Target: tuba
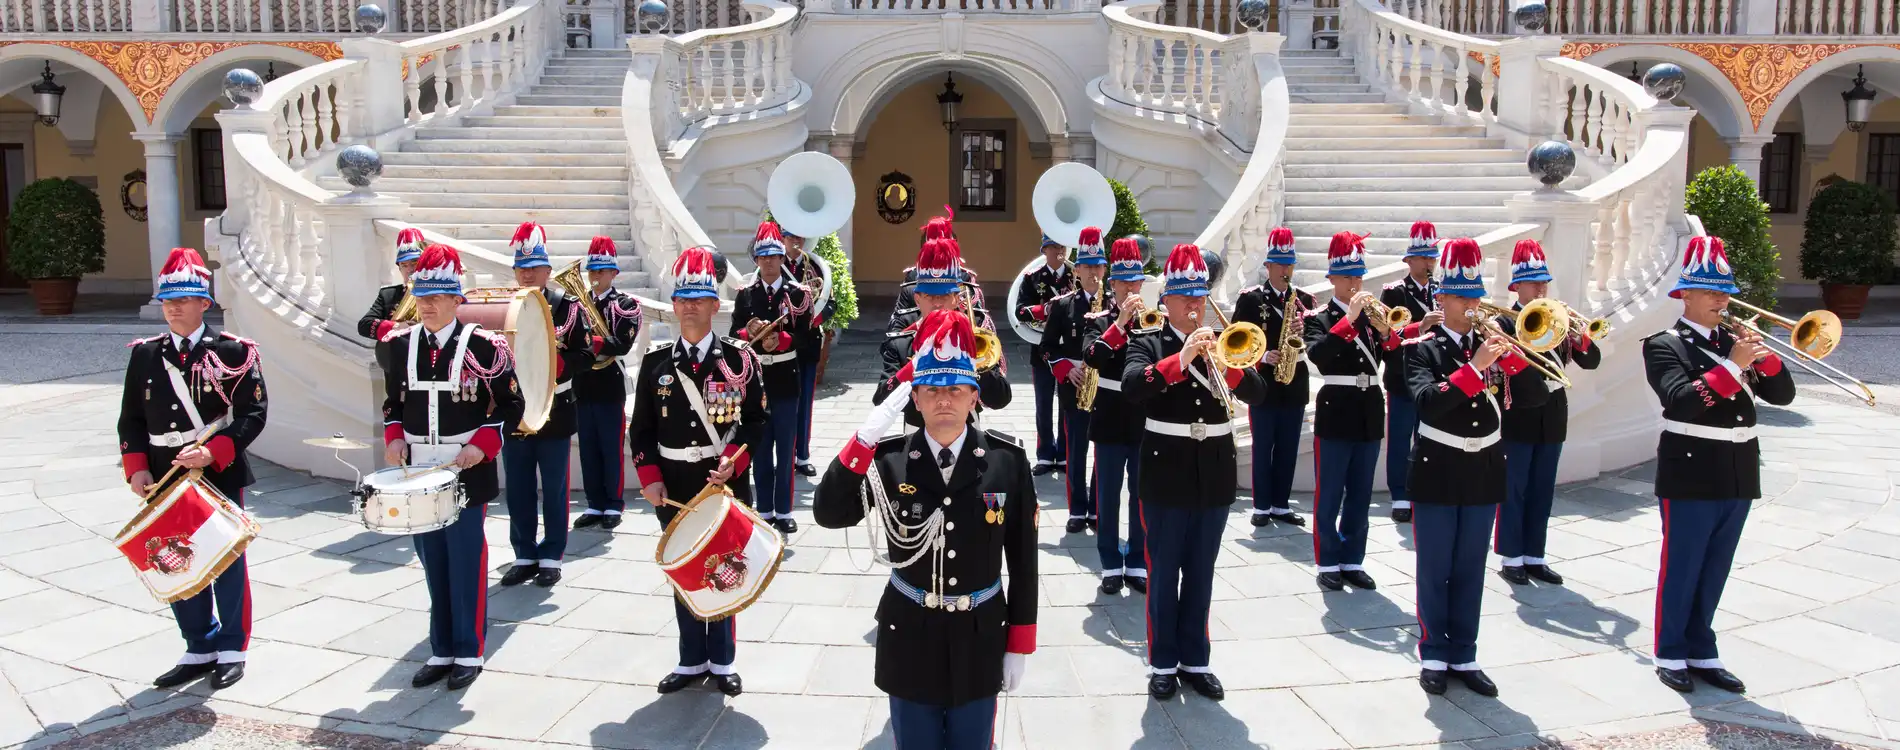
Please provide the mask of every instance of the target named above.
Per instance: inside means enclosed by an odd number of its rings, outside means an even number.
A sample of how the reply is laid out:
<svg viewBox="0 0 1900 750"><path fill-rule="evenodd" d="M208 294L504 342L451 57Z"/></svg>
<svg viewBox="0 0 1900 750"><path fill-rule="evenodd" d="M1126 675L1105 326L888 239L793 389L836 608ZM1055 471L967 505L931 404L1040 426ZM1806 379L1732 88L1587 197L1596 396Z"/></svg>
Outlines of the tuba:
<svg viewBox="0 0 1900 750"><path fill-rule="evenodd" d="M773 220L784 230L800 237L814 240L830 235L850 220L855 202L855 189L849 170L835 158L819 152L800 152L781 161L771 174L767 187L767 205Z"/></svg>
<svg viewBox="0 0 1900 750"><path fill-rule="evenodd" d="M1275 366L1274 381L1282 385L1290 384L1294 379L1300 366L1305 346L1301 336L1302 330L1295 325L1300 319L1301 313L1299 306L1298 290L1289 283L1286 303L1282 314L1282 334L1279 348L1280 356Z"/></svg>
<svg viewBox="0 0 1900 750"><path fill-rule="evenodd" d="M1035 220L1044 234L1066 247L1078 246L1081 230L1092 226L1102 229L1106 236L1115 219L1116 207L1113 191L1106 178L1093 168L1081 163L1069 162L1051 167L1042 174L1033 190L1032 205Z"/></svg>
<svg viewBox="0 0 1900 750"><path fill-rule="evenodd" d="M611 331L604 317L598 308L590 288L581 270L582 261L575 261L554 275L551 280L567 294L576 298L589 327L604 338L609 336ZM598 371L614 365L616 357L598 358L591 368Z"/></svg>
<svg viewBox="0 0 1900 750"><path fill-rule="evenodd" d="M1046 264L1044 258L1039 255L1030 260L1017 274L1007 293L1008 319L1013 330L1024 340L1032 345L1040 345L1043 334L1043 322L1024 322L1017 319L1014 313L1019 307L1023 287L1028 276L1037 266Z"/></svg>

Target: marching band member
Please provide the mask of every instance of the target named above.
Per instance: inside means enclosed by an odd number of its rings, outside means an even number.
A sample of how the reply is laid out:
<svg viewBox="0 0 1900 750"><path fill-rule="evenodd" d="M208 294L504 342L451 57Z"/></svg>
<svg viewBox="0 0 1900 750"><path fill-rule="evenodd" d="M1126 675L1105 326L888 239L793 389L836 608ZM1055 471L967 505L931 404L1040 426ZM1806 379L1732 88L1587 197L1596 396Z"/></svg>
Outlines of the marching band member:
<svg viewBox="0 0 1900 750"><path fill-rule="evenodd" d="M1310 398L1307 368L1303 362L1295 367L1292 381L1281 385L1271 374L1283 356L1300 356L1299 352L1279 351L1285 326L1295 326L1295 332L1304 337L1303 318L1285 318L1288 295L1296 295L1295 307L1302 314L1317 307L1313 296L1291 286L1297 259L1292 231L1281 226L1270 231L1265 261L1266 283L1243 290L1237 298L1232 321L1259 324L1272 348L1259 363L1265 396L1249 409L1249 422L1253 437L1252 450L1253 505L1250 523L1261 528L1276 520L1294 526L1304 526L1305 520L1290 508L1291 487L1297 463L1298 446L1306 405Z"/></svg>
<svg viewBox="0 0 1900 750"><path fill-rule="evenodd" d="M835 293L826 299L823 308L815 311L811 325L812 333L795 344L799 368L798 433L796 444L796 471L803 476L814 478L819 474L810 461L810 442L819 364L824 346L824 323L836 313L837 297ZM813 293L822 295L822 286L826 282L815 255L806 252L804 238L780 228L787 255L785 273Z"/></svg>
<svg viewBox="0 0 1900 750"><path fill-rule="evenodd" d="M1100 374L1088 434L1096 449L1095 513L1099 520L1096 544L1102 567L1101 592L1116 596L1124 585L1143 595L1148 591L1146 537L1141 503L1139 454L1145 418L1142 407L1124 396L1120 375L1126 371L1126 347L1145 277L1143 253L1134 238L1116 239L1111 252L1109 278L1111 289L1104 312L1090 328L1085 363ZM1120 499L1125 471L1128 491L1128 518L1127 553L1122 553Z"/></svg>
<svg viewBox="0 0 1900 750"><path fill-rule="evenodd" d="M576 409L572 387L574 374L591 366L596 354L577 301L549 282L552 271L543 228L533 221L521 223L511 241L516 286L540 290L551 311L557 346L557 382L554 401L547 422L534 434L511 433L504 442L502 461L507 482L506 499L510 517L510 542L517 559L499 581L504 586L517 585L532 578L536 586L550 587L559 581L569 526L569 468L570 440L576 429ZM543 527L537 542L537 515Z"/></svg>
<svg viewBox="0 0 1900 750"><path fill-rule="evenodd" d="M1391 501L1391 518L1398 523L1410 522L1412 516L1410 495L1406 481L1418 422L1417 408L1410 395L1405 371L1406 355L1402 346L1386 350L1383 383L1389 397L1387 423L1386 478ZM1409 310L1418 330L1428 331L1443 320L1443 313L1434 314L1435 287L1432 279L1439 253L1435 226L1430 222L1416 221L1410 230L1411 240L1403 259L1409 272L1405 278L1385 285L1380 294L1381 302L1391 308L1403 307Z"/></svg>
<svg viewBox="0 0 1900 750"><path fill-rule="evenodd" d="M1760 446L1752 431L1757 422L1755 398L1780 406L1791 403L1796 393L1791 373L1753 330L1738 336L1721 325L1731 295L1739 293L1720 238L1691 238L1680 277L1670 294L1683 302L1684 314L1673 328L1645 338L1643 353L1649 382L1662 404L1664 424L1657 448L1656 491L1662 505L1664 543L1659 578L1654 662L1660 681L1679 692L1693 691L1692 675L1720 689L1740 694L1746 686L1721 663L1712 625L1753 498L1760 497Z"/></svg>
<svg viewBox="0 0 1900 750"><path fill-rule="evenodd" d="M1507 495L1498 515L1495 552L1502 558L1501 577L1515 585L1527 585L1531 577L1552 585L1562 585L1563 577L1550 568L1544 552L1553 503L1559 460L1567 429L1567 395L1560 381L1545 380L1550 393L1547 402L1539 406L1523 400L1514 401L1504 412L1502 434L1507 466ZM1543 249L1535 240L1523 239L1513 248L1511 289L1517 296L1513 309L1521 310L1524 305L1547 296L1551 278ZM1597 369L1602 354L1584 331L1575 331L1545 357L1560 366L1573 362L1586 371ZM1516 335L1515 320L1507 316L1497 319L1505 335Z"/></svg>
<svg viewBox="0 0 1900 750"><path fill-rule="evenodd" d="M749 502L753 488L746 482L750 451L740 456L740 450L755 445L766 420L764 388L757 359L743 342L714 335L713 319L720 305L712 248L694 247L680 253L671 271L676 283L671 295L681 339L647 352L640 367L628 437L643 496L654 508L663 528L681 511L664 500L692 497L709 484L723 484L740 502ZM736 652L736 616L703 623L676 596L676 620L680 641L680 665L658 683L658 693L672 693L689 686L709 674L718 689L730 697L742 694L742 682L734 667Z"/></svg>
<svg viewBox="0 0 1900 750"><path fill-rule="evenodd" d="M149 499L159 489L153 479L173 467L202 470L204 479L237 506L244 506L243 489L254 482L245 451L265 427L267 404L259 351L253 342L209 328L202 319L213 303L208 267L194 248L174 248L156 282L168 333L131 342L117 429L124 473L133 493ZM240 554L208 587L193 596L170 604L187 649L176 665L153 681L156 688L173 688L210 673L213 689L228 688L243 678L251 630L250 590L246 559ZM202 438L209 430L217 431L208 441Z"/></svg>
<svg viewBox="0 0 1900 750"><path fill-rule="evenodd" d="M738 291L732 319L731 337L741 342L758 341L755 347L769 407L766 428L758 435L757 454L753 462L756 487L754 502L759 515L787 535L797 532L797 525L792 515L795 442L801 416L797 409L800 390L800 371L796 343L810 337L812 298L808 290L783 272L784 246L777 223L766 221L759 224L751 249L758 268L756 283Z"/></svg>
<svg viewBox="0 0 1900 750"><path fill-rule="evenodd" d="M970 418L978 404L978 377L970 353L975 340L970 320L958 311L940 310L928 314L916 339L912 381L903 383L870 416L827 471L814 496L814 517L825 528L842 529L867 521L885 526L893 572L877 609L875 684L889 695L892 730L897 750L987 750L993 741L998 691L1017 691L1036 645L1037 575L1037 506L1027 453L1013 436L973 428ZM924 427L912 434L883 437L909 401L925 413ZM916 534L922 548L899 541Z"/></svg>
<svg viewBox="0 0 1900 750"><path fill-rule="evenodd" d="M430 659L412 677L412 686L424 687L447 678L449 690L465 688L481 674L484 654L487 548L484 524L487 504L500 493L495 459L502 449L504 433L517 425L524 407L510 350L501 334L456 321L456 310L463 301L459 253L447 246L427 247L413 278L420 323L395 334L384 376L385 459L390 466L454 464L459 470L457 480L468 502L450 526L414 536L414 548L422 565L430 600Z"/></svg>
<svg viewBox="0 0 1900 750"><path fill-rule="evenodd" d="M586 508L573 525L576 529L598 525L607 530L616 529L622 520L624 483L623 452L627 376L619 362L596 370L591 364L573 371L577 431ZM619 272L616 246L608 236L593 237L584 266L595 305L610 329L589 335L590 348L600 357L622 357L628 355L636 341L644 317L637 300L612 286Z"/></svg>
<svg viewBox="0 0 1900 750"><path fill-rule="evenodd" d="M1362 589L1376 589L1375 581L1362 568L1366 549L1370 496L1385 414L1379 367L1382 355L1396 345L1397 335L1381 336L1363 311L1370 296L1361 294L1365 270L1363 237L1341 231L1330 240L1328 278L1333 287L1332 302L1305 317L1306 356L1323 377L1314 418L1316 486L1314 544L1318 586L1337 592L1347 584Z"/></svg>
<svg viewBox="0 0 1900 750"><path fill-rule="evenodd" d="M381 287L368 310L358 323L358 335L376 342L374 350L379 367L386 365L389 345L383 341L391 332L411 324L392 320L406 295L406 283L415 271L424 243L421 230L411 227L398 231L395 263L403 281Z"/></svg>
<svg viewBox="0 0 1900 750"><path fill-rule="evenodd" d="M1147 597L1150 671L1149 694L1157 700L1171 701L1181 680L1210 700L1224 699L1224 688L1211 671L1208 626L1215 564L1225 523L1237 488L1237 457L1225 392L1249 404L1258 401L1263 391L1258 374L1251 369L1229 369L1216 362L1217 334L1202 324L1210 274L1198 248L1190 244L1176 245L1164 266L1165 286L1160 295L1169 323L1156 333L1138 335L1128 343L1122 393L1147 410L1139 476L1152 585Z"/></svg>
<svg viewBox="0 0 1900 750"><path fill-rule="evenodd" d="M971 282L957 280L965 277L961 267L960 251L954 239L935 239L926 242L918 257L915 280L909 283L917 308L894 319L895 330L887 332L880 353L883 366L880 382L873 394L873 404L880 404L901 384L910 380L913 370L910 354L922 317L939 310L965 311ZM978 373L979 413L983 408L1000 409L1011 403L1012 391L1007 379L1006 366L999 353L998 365ZM993 332L994 328L988 312L980 307L968 308L975 326ZM922 415L912 405L905 407L906 424L918 427L923 425Z"/></svg>
<svg viewBox="0 0 1900 750"><path fill-rule="evenodd" d="M1443 273L1435 295L1443 319L1407 346L1407 379L1420 416L1417 449L1411 453L1410 484L1417 502L1413 520L1418 596L1420 685L1427 694L1443 695L1453 672L1468 689L1485 696L1497 696L1497 686L1480 669L1476 657L1487 542L1505 492L1505 457L1499 442L1502 417L1494 392L1505 379L1503 401L1535 406L1549 397L1541 376L1500 332L1483 330L1472 316L1485 294L1479 245L1468 237L1448 241L1442 259Z"/></svg>
<svg viewBox="0 0 1900 750"><path fill-rule="evenodd" d="M914 288L919 280L919 265L905 268L887 331L893 332L900 330L921 319L923 313L914 297ZM934 240L948 241L953 247L957 245L951 217L947 215L930 218L923 227L920 245L920 254L924 244ZM975 271L959 267L958 274L970 294L970 306L976 309L988 311ZM950 213L950 207L945 205L946 214Z"/></svg>
<svg viewBox="0 0 1900 750"><path fill-rule="evenodd" d="M1085 227L1081 231L1074 271L1076 288L1048 300L1040 312L1046 322L1044 338L1047 362L1058 385L1057 402L1061 410L1060 426L1066 454L1058 465L1065 473L1069 513L1066 529L1067 533L1079 533L1098 524L1088 467L1088 455L1091 413L1078 407L1078 389L1090 370L1083 361L1087 340L1099 335L1098 322L1103 329L1109 320L1091 308L1106 306L1102 285L1108 262L1099 227Z"/></svg>
<svg viewBox="0 0 1900 750"><path fill-rule="evenodd" d="M1065 443L1067 430L1058 423L1052 423L1052 404L1056 399L1057 376L1053 374L1047 351L1043 344L1032 344L1030 354L1037 437L1037 458L1033 472L1038 477L1063 467L1069 452ZM1014 314L1017 320L1026 323L1045 323L1047 318L1046 303L1074 289L1076 282L1066 260L1067 248L1043 234L1040 247L1045 265L1033 269L1026 274Z"/></svg>

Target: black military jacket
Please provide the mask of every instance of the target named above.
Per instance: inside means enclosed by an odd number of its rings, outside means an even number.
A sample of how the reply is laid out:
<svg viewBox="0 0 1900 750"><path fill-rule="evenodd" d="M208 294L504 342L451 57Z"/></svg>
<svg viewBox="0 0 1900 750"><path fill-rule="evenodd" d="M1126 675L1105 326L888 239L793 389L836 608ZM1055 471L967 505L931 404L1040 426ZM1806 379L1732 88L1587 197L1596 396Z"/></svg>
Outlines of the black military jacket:
<svg viewBox="0 0 1900 750"><path fill-rule="evenodd" d="M1546 380L1550 394L1548 400L1541 405L1533 405L1514 399L1505 411L1503 426L1503 438L1508 441L1531 443L1561 443L1566 440L1568 415L1567 390ZM1585 370L1595 370L1601 362L1601 348L1586 338L1579 335L1568 338L1554 349L1545 353L1546 360L1554 357L1560 366L1572 363ZM1515 335L1515 319L1501 316L1496 320L1507 335ZM1512 309L1521 309L1521 305L1514 304Z"/></svg>
<svg viewBox="0 0 1900 750"><path fill-rule="evenodd" d="M1266 334L1268 349L1278 349L1283 335L1286 295L1266 285L1245 288L1237 298L1232 318L1234 323L1247 322L1259 325ZM1275 367L1263 358L1257 367L1264 385L1264 396L1258 405L1283 408L1306 405L1310 399L1309 369L1303 361L1295 368L1293 380L1284 386L1274 379ZM1287 291L1297 295L1299 311L1309 312L1317 308L1313 296L1290 286ZM1303 318L1296 318L1293 324L1300 327L1295 330L1304 343Z"/></svg>
<svg viewBox="0 0 1900 750"><path fill-rule="evenodd" d="M810 328L810 334L796 343L802 373L804 367L815 367L821 353L824 337L823 323L833 318L836 313L838 296L834 292L825 302L822 309L815 311ZM823 283L822 274L813 254L809 251L801 253L797 260L788 259L785 265L786 272L813 294L819 294Z"/></svg>
<svg viewBox="0 0 1900 750"><path fill-rule="evenodd" d="M1541 374L1514 352L1481 376L1468 367L1473 353L1483 340L1482 331L1472 330L1461 345L1442 324L1421 335L1418 341L1407 346L1407 372L1411 395L1417 406L1420 423L1462 438L1482 438L1501 431L1503 392L1491 393L1492 387L1509 388L1513 402L1529 406L1541 405L1549 398ZM1446 505L1481 505L1502 503L1505 497L1505 459L1501 441L1472 453L1420 435L1413 445L1408 486L1415 502ZM1501 385L1508 372L1523 368Z"/></svg>
<svg viewBox="0 0 1900 750"><path fill-rule="evenodd" d="M1125 330L1113 327L1120 308L1112 306L1104 308L1100 332L1088 337L1085 359L1087 365L1098 370L1100 386L1097 391L1089 424L1089 437L1092 442L1133 446L1142 442L1146 415L1142 405L1128 398L1121 389L1123 377L1126 371L1128 335Z"/></svg>
<svg viewBox="0 0 1900 750"><path fill-rule="evenodd" d="M1059 295L1046 303L1046 321L1042 347L1047 361L1057 379L1057 402L1059 406L1074 406L1077 402L1078 390L1066 380L1070 371L1086 367L1085 356L1087 342L1101 335L1114 319L1106 315L1108 301L1099 295L1089 295L1078 287L1075 291ZM1104 311L1091 316L1091 308L1100 298ZM1111 379L1117 373L1110 372Z"/></svg>
<svg viewBox="0 0 1900 750"><path fill-rule="evenodd" d="M1347 311L1336 299L1308 315L1305 320L1305 342L1308 359L1321 375L1369 376L1369 386L1362 389L1354 385L1323 385L1318 391L1313 433L1317 438L1359 442L1375 442L1384 438L1385 404L1379 373L1379 362L1388 348L1396 346L1396 336L1382 339L1364 312L1351 326L1352 338L1339 335L1346 328L1338 325Z"/></svg>
<svg viewBox="0 0 1900 750"><path fill-rule="evenodd" d="M1032 308L1045 305L1059 296L1078 288L1072 265L1065 262L1058 271L1050 269L1045 262L1026 273L1018 296L1016 309L1012 313L1018 322L1031 323L1037 320ZM1046 349L1048 337L1045 329L1044 343L1031 345L1032 362L1039 364L1049 359ZM1042 320L1047 321L1048 311L1045 306Z"/></svg>
<svg viewBox="0 0 1900 750"><path fill-rule="evenodd" d="M753 319L769 324L785 316L790 316L776 330L784 335L785 344L778 352L766 352L763 343L752 348L764 367L764 383L768 399L795 403L800 393L800 364L796 350L798 343L811 335L812 327L811 293L803 286L788 278L782 277L778 290L772 290L761 280L737 292L729 336L740 341L747 341L746 328ZM763 365L763 358L781 358L779 362Z"/></svg>
<svg viewBox="0 0 1900 750"><path fill-rule="evenodd" d="M165 474L187 443L176 446L153 445L152 436L194 430L164 366L169 362L180 371L188 396L196 407L202 421L209 425L229 415L232 421L205 444L216 460L204 469L204 478L230 499L238 502L240 490L254 482L245 451L266 426L267 400L258 349L254 343L208 327L188 352L179 352L170 333L134 341L126 371L117 429L126 478L141 469L150 471L154 482Z"/></svg>
<svg viewBox="0 0 1900 750"><path fill-rule="evenodd" d="M902 328L888 333L880 349L882 369L879 383L873 394L873 404L880 404L899 384L893 379L905 365L910 363L916 331L915 327L920 321L919 313L913 310L892 321L902 323ZM1003 409L1012 401L1011 387L1007 378L1007 360L999 360L998 366L978 372L979 403L977 409ZM905 406L905 423L913 427L921 427L923 423L921 415L912 403ZM976 326L994 331L987 311L978 307L976 311Z"/></svg>
<svg viewBox="0 0 1900 750"><path fill-rule="evenodd" d="M637 300L616 288L609 288L605 294L596 297L595 306L611 330L604 332L590 332L589 342L596 355L595 362L589 362L574 372L574 395L578 402L623 404L626 399L626 376L621 362L595 370L594 363L605 357L626 357L636 342L643 319L643 313Z"/></svg>
<svg viewBox="0 0 1900 750"><path fill-rule="evenodd" d="M465 386L460 396L410 389L408 378L408 350L411 336L424 335L418 346L417 378L426 381L448 380L457 339L469 324L457 321L450 326L447 348L438 348L423 326L415 325L391 337L390 361L384 372L385 394L383 413L386 440L404 435L428 436L429 398L438 399L438 434L446 436L475 432L468 443L483 449L489 459L458 474L470 502L485 503L499 495L499 478L496 461L503 436L517 429L524 407L511 355L501 334L479 329L470 338L459 381Z"/></svg>
<svg viewBox="0 0 1900 750"><path fill-rule="evenodd" d="M1752 428L1758 423L1754 397L1775 405L1791 404L1796 391L1791 373L1779 357L1757 362L1744 372L1740 382L1722 365L1735 343L1733 334L1717 327L1712 342L1680 319L1674 327L1644 339L1643 354L1649 383L1661 402L1664 420L1718 428ZM1760 446L1756 438L1739 443L1664 432L1660 434L1655 484L1657 497L1673 500L1753 499L1760 498Z"/></svg>
<svg viewBox="0 0 1900 750"><path fill-rule="evenodd" d="M1196 439L1147 431L1142 440L1139 489L1143 502L1197 509L1228 506L1234 502L1237 483L1237 449L1232 434ZM1166 324L1159 332L1138 334L1128 344L1123 379L1123 393L1128 399L1143 406L1147 419L1179 424L1225 425L1231 421L1226 405L1190 372L1197 371L1210 380L1215 376L1203 360L1183 369L1178 356L1185 339ZM1238 369L1229 386L1234 397L1247 404L1258 402L1264 391L1258 372Z"/></svg>
<svg viewBox="0 0 1900 750"><path fill-rule="evenodd" d="M874 457L886 495L903 523L919 523L940 509L944 515L943 595L969 595L999 582L1007 565L1007 581L1002 592L967 612L925 608L887 585L877 608L875 685L895 697L933 705L953 706L998 694L1005 651L1033 652L1038 598L1037 504L1028 454L1014 438L999 432L970 429L946 485L923 432L885 438L876 445ZM863 500L868 494L866 466L850 467L846 461L864 461L849 449L832 462L814 496L813 512L818 525L835 529L849 528L863 521ZM915 563L892 573L915 588L931 591L936 558L927 552ZM912 554L891 545L888 553L898 561Z"/></svg>
<svg viewBox="0 0 1900 750"><path fill-rule="evenodd" d="M1436 283L1428 280L1425 284L1416 283L1409 275L1400 280L1384 285L1380 293L1380 301L1390 307L1404 307L1411 312L1411 321L1416 324L1423 320L1424 315L1435 307ZM1407 361L1405 347L1401 346L1386 350L1383 383L1388 393L1394 398L1409 398L1409 387L1404 369Z"/></svg>
<svg viewBox="0 0 1900 750"><path fill-rule="evenodd" d="M391 319L406 294L405 284L395 284L381 287L368 310L358 323L358 335L375 342L373 348L379 367L386 367L389 345L379 339L388 330L380 324Z"/></svg>
<svg viewBox="0 0 1900 750"><path fill-rule="evenodd" d="M750 448L755 445L767 417L762 373L754 354L737 340L714 337L703 363L690 362L691 349L676 341L657 347L643 357L634 396L634 407L628 430L628 441L641 486L663 481L667 497L684 502L705 487L707 473L716 468L721 455L732 455L743 446L749 450L726 485L735 497L749 501L753 493L749 480ZM727 441L725 451L713 451L706 431L687 394L688 387L705 394L709 379L721 389L738 389L738 420L714 425ZM683 449L703 448L706 455L696 460L673 460L662 455L660 447ZM709 412L716 406L707 402ZM663 521L671 516L662 512Z"/></svg>

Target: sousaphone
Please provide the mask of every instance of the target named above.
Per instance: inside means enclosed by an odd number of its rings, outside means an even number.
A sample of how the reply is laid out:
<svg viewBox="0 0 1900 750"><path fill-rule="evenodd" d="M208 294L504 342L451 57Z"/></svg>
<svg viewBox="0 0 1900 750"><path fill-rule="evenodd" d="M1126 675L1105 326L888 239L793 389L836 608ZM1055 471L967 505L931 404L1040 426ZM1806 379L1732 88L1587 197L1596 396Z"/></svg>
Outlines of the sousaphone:
<svg viewBox="0 0 1900 750"><path fill-rule="evenodd" d="M855 187L848 169L837 159L819 152L801 152L784 159L774 170L767 185L767 205L773 219L783 230L806 239L806 252L815 260L820 272L821 282L815 300L815 309L823 309L832 295L833 272L828 262L813 251L820 240L842 228L850 220L855 204Z"/></svg>
<svg viewBox="0 0 1900 750"><path fill-rule="evenodd" d="M1045 171L1039 179L1032 194L1033 214L1043 234L1067 248L1077 248L1083 228L1094 226L1103 232L1105 242L1112 242L1109 233L1115 219L1116 206L1113 191L1107 179L1092 167L1072 162L1057 165ZM1044 262L1040 256L1030 260L1012 282L1008 296L1008 318L1013 329L1032 345L1041 343L1041 328L1017 320L1014 312L1018 307L1023 281L1034 266Z"/></svg>

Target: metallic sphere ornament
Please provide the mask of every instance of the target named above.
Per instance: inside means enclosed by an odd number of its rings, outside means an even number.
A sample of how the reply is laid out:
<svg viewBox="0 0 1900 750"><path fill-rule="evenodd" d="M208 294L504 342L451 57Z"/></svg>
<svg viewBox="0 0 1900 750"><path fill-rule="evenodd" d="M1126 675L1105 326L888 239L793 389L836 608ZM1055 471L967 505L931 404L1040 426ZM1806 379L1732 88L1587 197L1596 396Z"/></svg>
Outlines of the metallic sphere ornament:
<svg viewBox="0 0 1900 750"><path fill-rule="evenodd" d="M714 267L715 275L715 283L722 284L726 282L730 274L730 265L725 255L716 248L708 247L708 249L712 250L711 255Z"/></svg>
<svg viewBox="0 0 1900 750"><path fill-rule="evenodd" d="M641 0L636 9L636 16L638 27L645 33L656 33L665 27L670 11L666 3L661 0Z"/></svg>
<svg viewBox="0 0 1900 750"><path fill-rule="evenodd" d="M257 73L245 68L235 68L226 73L223 84L223 93L234 105L247 106L260 99L264 83Z"/></svg>
<svg viewBox="0 0 1900 750"><path fill-rule="evenodd" d="M1153 243L1148 236L1140 234L1130 234L1124 238L1134 240L1140 249L1144 265L1159 263L1161 259L1156 257Z"/></svg>
<svg viewBox="0 0 1900 750"><path fill-rule="evenodd" d="M1210 288L1216 287L1222 280L1226 267L1224 257L1218 252L1203 248L1200 251L1208 272L1208 284Z"/></svg>
<svg viewBox="0 0 1900 750"><path fill-rule="evenodd" d="M1641 82L1647 94L1663 102L1672 101L1680 94L1686 83L1686 75L1682 68L1672 63L1663 62L1652 66L1643 76Z"/></svg>
<svg viewBox="0 0 1900 750"><path fill-rule="evenodd" d="M1571 146L1564 142L1552 140L1539 144L1530 151L1527 161L1528 172L1541 183L1546 190L1557 190L1559 185L1572 174L1576 166L1576 155Z"/></svg>
<svg viewBox="0 0 1900 750"><path fill-rule="evenodd" d="M383 162L378 152L367 146L359 144L347 147L338 154L336 164L339 174L351 185L359 191L366 191L373 181L381 176L383 171Z"/></svg>
<svg viewBox="0 0 1900 750"><path fill-rule="evenodd" d="M1265 26L1268 7L1266 0L1241 0L1236 7L1236 19L1250 31L1261 31Z"/></svg>
<svg viewBox="0 0 1900 750"><path fill-rule="evenodd" d="M1533 0L1520 6L1513 11L1513 18L1519 26L1532 33L1539 32L1545 28L1548 18L1548 8L1544 3Z"/></svg>
<svg viewBox="0 0 1900 750"><path fill-rule="evenodd" d="M365 4L357 8L355 14L356 24L359 30L369 34L375 34L381 32L387 25L387 14L382 8L373 4Z"/></svg>

